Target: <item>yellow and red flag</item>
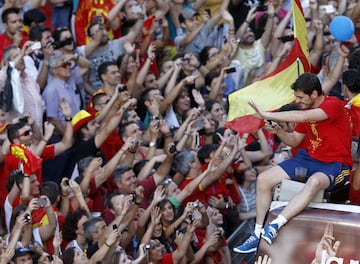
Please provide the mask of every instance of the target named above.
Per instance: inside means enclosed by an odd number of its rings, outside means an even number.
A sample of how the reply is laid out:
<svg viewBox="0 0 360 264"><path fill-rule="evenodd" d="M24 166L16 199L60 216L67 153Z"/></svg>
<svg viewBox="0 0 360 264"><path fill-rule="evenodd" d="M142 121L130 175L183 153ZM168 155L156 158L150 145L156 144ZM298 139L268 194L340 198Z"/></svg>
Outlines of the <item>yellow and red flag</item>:
<svg viewBox="0 0 360 264"><path fill-rule="evenodd" d="M295 99L291 86L300 74L310 71L309 53L307 47L307 35L306 24L300 0L292 0L292 5L294 29L294 44L292 49L287 57L281 65L273 72L261 80L254 83L244 88L229 95L229 105L228 122L225 126L240 133L253 132L259 129L264 122L258 119L254 116L255 112L248 104L250 100L254 101L267 111L272 111L278 109L283 105L291 102Z"/></svg>
<svg viewBox="0 0 360 264"><path fill-rule="evenodd" d="M20 159L20 161L23 165L24 169L24 173L27 175L31 175L36 173L37 171L41 169L42 163L42 159L38 157L30 150L24 145L20 144L11 144L10 147L11 152L16 158Z"/></svg>

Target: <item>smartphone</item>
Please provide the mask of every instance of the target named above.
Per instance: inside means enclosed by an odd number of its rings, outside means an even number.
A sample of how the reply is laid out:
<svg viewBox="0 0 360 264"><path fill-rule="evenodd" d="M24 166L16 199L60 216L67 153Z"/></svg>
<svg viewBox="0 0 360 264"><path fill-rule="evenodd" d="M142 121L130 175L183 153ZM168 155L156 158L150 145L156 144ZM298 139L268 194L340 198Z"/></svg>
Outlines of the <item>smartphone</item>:
<svg viewBox="0 0 360 264"><path fill-rule="evenodd" d="M46 203L46 199L41 197L37 199L39 200L37 202L39 206L44 207Z"/></svg>
<svg viewBox="0 0 360 264"><path fill-rule="evenodd" d="M176 145L171 145L169 149L169 151L171 154L177 152Z"/></svg>
<svg viewBox="0 0 360 264"><path fill-rule="evenodd" d="M265 120L271 125L273 125L272 120Z"/></svg>
<svg viewBox="0 0 360 264"><path fill-rule="evenodd" d="M48 255L47 257L49 262L53 261L54 259L52 255Z"/></svg>
<svg viewBox="0 0 360 264"><path fill-rule="evenodd" d="M321 10L325 10L326 15L327 14L330 14L335 13L335 9L333 5L320 5L319 9Z"/></svg>
<svg viewBox="0 0 360 264"><path fill-rule="evenodd" d="M194 125L195 127L200 129L204 127L205 123L204 124L204 120L200 119L200 120L195 121Z"/></svg>
<svg viewBox="0 0 360 264"><path fill-rule="evenodd" d="M119 227L115 224L112 225L113 230L115 230Z"/></svg>
<svg viewBox="0 0 360 264"><path fill-rule="evenodd" d="M211 18L211 9L209 8L204 9L204 10L207 14L208 12L208 14Z"/></svg>
<svg viewBox="0 0 360 264"><path fill-rule="evenodd" d="M228 74L236 72L236 68L234 67L230 67L232 68L225 69L225 72Z"/></svg>
<svg viewBox="0 0 360 264"><path fill-rule="evenodd" d="M257 12L262 11L267 11L267 9L268 9L266 5L260 5L258 6L257 6L256 10Z"/></svg>
<svg viewBox="0 0 360 264"><path fill-rule="evenodd" d="M294 35L287 35L285 36L284 36L277 38L283 42L283 43L291 41L295 40L294 39Z"/></svg>
<svg viewBox="0 0 360 264"><path fill-rule="evenodd" d="M131 7L131 11L134 13L142 13L142 10L140 6L139 5L135 5Z"/></svg>
<svg viewBox="0 0 360 264"><path fill-rule="evenodd" d="M237 43L237 44L241 43L241 39L239 38L235 38L237 39L233 39L233 43Z"/></svg>
<svg viewBox="0 0 360 264"><path fill-rule="evenodd" d="M31 50L37 50L41 49L41 42L37 41L38 42L34 42L30 47Z"/></svg>

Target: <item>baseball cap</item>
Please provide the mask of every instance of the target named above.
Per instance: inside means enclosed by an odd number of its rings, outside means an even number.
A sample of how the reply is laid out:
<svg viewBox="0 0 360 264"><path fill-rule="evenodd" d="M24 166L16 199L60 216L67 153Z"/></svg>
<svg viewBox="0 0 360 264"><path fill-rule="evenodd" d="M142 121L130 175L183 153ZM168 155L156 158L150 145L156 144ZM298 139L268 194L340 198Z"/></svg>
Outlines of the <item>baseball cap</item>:
<svg viewBox="0 0 360 264"><path fill-rule="evenodd" d="M79 130L81 128L88 122L95 118L95 115L91 114L88 112L84 110L81 110L72 118L73 132L75 135Z"/></svg>
<svg viewBox="0 0 360 264"><path fill-rule="evenodd" d="M200 14L196 11L190 8L184 8L180 14L184 19L189 19L193 17L194 16L196 16Z"/></svg>
<svg viewBox="0 0 360 264"><path fill-rule="evenodd" d="M14 253L13 260L15 260L17 258L26 254L34 254L34 251L28 247L19 247L21 248L17 248L15 251L15 255Z"/></svg>

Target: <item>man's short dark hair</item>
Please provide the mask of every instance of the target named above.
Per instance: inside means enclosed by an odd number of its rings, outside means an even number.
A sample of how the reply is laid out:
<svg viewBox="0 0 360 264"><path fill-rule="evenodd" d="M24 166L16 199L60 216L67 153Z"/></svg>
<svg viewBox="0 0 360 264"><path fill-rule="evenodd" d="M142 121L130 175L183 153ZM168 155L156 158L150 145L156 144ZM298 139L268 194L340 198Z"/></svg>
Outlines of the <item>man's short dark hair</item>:
<svg viewBox="0 0 360 264"><path fill-rule="evenodd" d="M29 39L32 41L40 41L42 40L42 36L43 32L47 32L47 31L51 32L51 29L48 27L44 25L36 25L32 27L31 26L29 33Z"/></svg>
<svg viewBox="0 0 360 264"><path fill-rule="evenodd" d="M313 91L317 91L318 95L319 96L323 94L322 89L320 81L316 75L311 73L304 73L298 77L296 81L292 84L291 88L295 91L300 91L310 96L313 92Z"/></svg>
<svg viewBox="0 0 360 264"><path fill-rule="evenodd" d="M16 8L9 8L5 10L4 10L1 16L2 20L2 21L4 24L7 23L8 19L8 16L11 14L20 14L20 9Z"/></svg>
<svg viewBox="0 0 360 264"><path fill-rule="evenodd" d="M133 169L129 166L125 165L123 166L121 166L115 169L113 173L113 180L115 183L119 181L121 181L122 177L123 174Z"/></svg>
<svg viewBox="0 0 360 264"><path fill-rule="evenodd" d="M40 190L40 194L43 195L47 196L49 198L50 202L52 205L56 203L57 199L60 194L60 189L58 184L52 181L48 181L43 183Z"/></svg>
<svg viewBox="0 0 360 264"><path fill-rule="evenodd" d="M14 124L10 124L7 128L7 134L8 138L11 143L14 143L14 139L18 137L19 137L19 130L25 126L27 124L24 122L18 122Z"/></svg>
<svg viewBox="0 0 360 264"><path fill-rule="evenodd" d="M198 154L198 158L201 164L205 164L206 163L205 160L210 158L210 154L218 149L218 145L214 144L205 144L200 150L199 148Z"/></svg>
<svg viewBox="0 0 360 264"><path fill-rule="evenodd" d="M103 80L101 76L102 75L107 73L109 65L110 66L117 66L117 65L116 61L106 61L104 62L98 66L98 70L97 71L99 79L103 82Z"/></svg>
<svg viewBox="0 0 360 264"><path fill-rule="evenodd" d="M27 26L31 26L32 23L38 24L46 21L46 17L44 13L40 10L36 8L35 9L31 9L25 12L24 15L23 20L23 24Z"/></svg>
<svg viewBox="0 0 360 264"><path fill-rule="evenodd" d="M353 93L359 93L360 91L360 74L359 70L355 69L350 69L345 71L344 70L342 80L344 85L346 85L350 92Z"/></svg>
<svg viewBox="0 0 360 264"><path fill-rule="evenodd" d="M137 126L136 122L132 121L131 121L120 125L119 128L119 132L118 132L121 139L123 140L124 137L126 132L126 128L130 125L132 124L136 124Z"/></svg>

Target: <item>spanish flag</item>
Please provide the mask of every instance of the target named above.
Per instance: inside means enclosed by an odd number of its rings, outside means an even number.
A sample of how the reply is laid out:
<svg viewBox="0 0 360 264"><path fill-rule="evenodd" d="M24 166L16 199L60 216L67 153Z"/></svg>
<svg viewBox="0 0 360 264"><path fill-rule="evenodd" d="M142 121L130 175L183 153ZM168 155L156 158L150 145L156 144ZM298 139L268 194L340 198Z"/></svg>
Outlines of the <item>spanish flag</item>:
<svg viewBox="0 0 360 264"><path fill-rule="evenodd" d="M255 112L248 104L251 99L261 106L264 110L271 111L278 109L283 105L294 101L294 95L291 86L300 74L310 71L309 54L307 48L307 35L306 24L300 0L292 0L292 4L294 27L294 46L285 60L276 70L261 80L229 95L229 105L228 122L225 126L241 133L250 132L254 132L263 125L263 121L258 119L254 116Z"/></svg>
<svg viewBox="0 0 360 264"><path fill-rule="evenodd" d="M30 150L24 145L20 144L11 144L10 147L11 153L17 158L18 158L23 165L24 169L24 173L27 175L31 175L36 173L37 171L41 169L42 163L42 159L38 157Z"/></svg>

